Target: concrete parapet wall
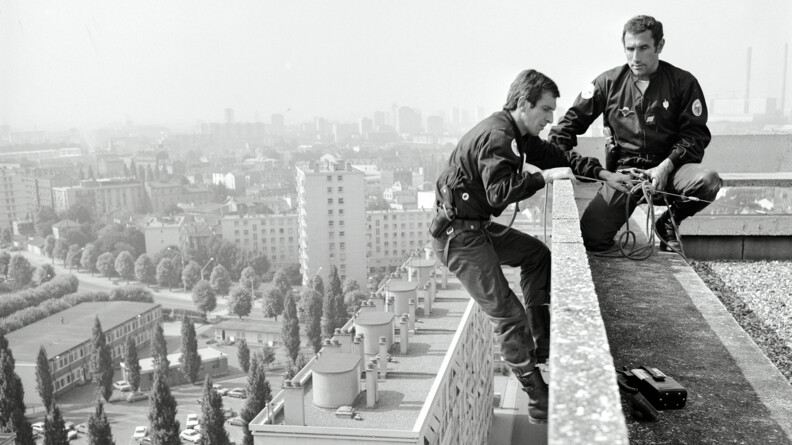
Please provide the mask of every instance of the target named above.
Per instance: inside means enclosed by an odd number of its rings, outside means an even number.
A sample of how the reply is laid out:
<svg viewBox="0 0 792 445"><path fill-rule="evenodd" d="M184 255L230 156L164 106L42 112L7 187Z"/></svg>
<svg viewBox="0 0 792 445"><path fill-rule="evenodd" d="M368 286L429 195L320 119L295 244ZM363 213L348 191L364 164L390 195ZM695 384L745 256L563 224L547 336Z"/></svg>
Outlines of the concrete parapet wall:
<svg viewBox="0 0 792 445"><path fill-rule="evenodd" d="M621 406L612 357L585 249L582 240L572 184L565 180L553 183L553 230L552 247L550 392L548 445L600 444L629 444L625 419Z"/></svg>

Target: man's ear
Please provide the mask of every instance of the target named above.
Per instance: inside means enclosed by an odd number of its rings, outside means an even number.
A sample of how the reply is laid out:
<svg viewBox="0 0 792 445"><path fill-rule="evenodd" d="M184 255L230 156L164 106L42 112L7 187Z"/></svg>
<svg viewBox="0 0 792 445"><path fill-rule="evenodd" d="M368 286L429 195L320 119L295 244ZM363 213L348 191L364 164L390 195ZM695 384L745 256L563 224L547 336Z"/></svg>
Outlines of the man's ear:
<svg viewBox="0 0 792 445"><path fill-rule="evenodd" d="M658 44L657 46L656 53L659 54L662 52L665 43L665 39L663 37Z"/></svg>

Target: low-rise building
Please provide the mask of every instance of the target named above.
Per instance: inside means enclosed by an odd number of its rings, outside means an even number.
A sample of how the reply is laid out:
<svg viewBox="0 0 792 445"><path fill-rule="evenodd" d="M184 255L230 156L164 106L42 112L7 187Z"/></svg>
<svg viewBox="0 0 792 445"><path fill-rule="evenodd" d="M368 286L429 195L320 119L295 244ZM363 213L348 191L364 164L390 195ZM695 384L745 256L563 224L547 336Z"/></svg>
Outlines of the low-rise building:
<svg viewBox="0 0 792 445"><path fill-rule="evenodd" d="M7 334L6 337L16 360L16 372L22 381L25 392L24 402L28 406L41 405L36 386L36 364L40 347L44 346L48 355L55 396L62 395L74 387L91 381L89 367L94 319L99 317L114 363L119 363L123 357L126 338L131 335L138 347L149 344L155 326L161 322L162 310L159 304L138 302L112 301L109 302L88 302L77 305Z"/></svg>
<svg viewBox="0 0 792 445"><path fill-rule="evenodd" d="M207 373L213 378L228 375L228 362L226 354L208 346L197 351L201 359L201 365L196 382L203 382ZM140 372L140 382L139 391L145 391L151 389L154 381L156 368L153 357L145 358L139 360ZM166 356L169 362L168 385L173 386L189 383L188 379L180 370L180 360L181 352L176 352ZM122 372L122 378L127 379L127 369L124 362L120 364Z"/></svg>
<svg viewBox="0 0 792 445"><path fill-rule="evenodd" d="M225 216L221 221L221 230L223 239L235 244L241 250L248 250L262 253L266 255L273 270L286 265L299 263L299 230L298 217L296 213L291 214L249 215L233 215Z"/></svg>
<svg viewBox="0 0 792 445"><path fill-rule="evenodd" d="M282 322L269 319L262 320L260 319L227 319L217 323L214 327L214 338L219 343L234 343L240 341L245 341L250 347L255 346L264 346L277 347L283 345L282 334ZM303 344L307 344L308 340L301 331L301 335Z"/></svg>

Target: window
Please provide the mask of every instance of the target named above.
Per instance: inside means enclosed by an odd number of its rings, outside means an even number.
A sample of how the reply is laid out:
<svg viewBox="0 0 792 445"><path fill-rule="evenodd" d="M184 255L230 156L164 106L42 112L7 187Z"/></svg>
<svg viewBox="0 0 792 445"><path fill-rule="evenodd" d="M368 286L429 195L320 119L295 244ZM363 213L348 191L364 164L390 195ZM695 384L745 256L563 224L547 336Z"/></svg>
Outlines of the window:
<svg viewBox="0 0 792 445"><path fill-rule="evenodd" d="M332 187L327 187L327 192L330 193L332 192Z"/></svg>
<svg viewBox="0 0 792 445"><path fill-rule="evenodd" d="M343 187L341 186L338 187L338 192L343 192Z"/></svg>
<svg viewBox="0 0 792 445"><path fill-rule="evenodd" d="M340 204L344 204L344 198L338 198L338 203Z"/></svg>
<svg viewBox="0 0 792 445"><path fill-rule="evenodd" d="M332 181L332 177L333 176L329 175L327 177L326 175L326 180L328 181Z"/></svg>
<svg viewBox="0 0 792 445"><path fill-rule="evenodd" d="M342 181L343 180L343 176L342 175L338 175L337 178L338 181Z"/></svg>
<svg viewBox="0 0 792 445"><path fill-rule="evenodd" d="M329 204L333 204L333 200L332 198L328 198L327 203Z"/></svg>
<svg viewBox="0 0 792 445"><path fill-rule="evenodd" d="M329 209L328 212L328 216L332 216L333 214L333 209Z"/></svg>

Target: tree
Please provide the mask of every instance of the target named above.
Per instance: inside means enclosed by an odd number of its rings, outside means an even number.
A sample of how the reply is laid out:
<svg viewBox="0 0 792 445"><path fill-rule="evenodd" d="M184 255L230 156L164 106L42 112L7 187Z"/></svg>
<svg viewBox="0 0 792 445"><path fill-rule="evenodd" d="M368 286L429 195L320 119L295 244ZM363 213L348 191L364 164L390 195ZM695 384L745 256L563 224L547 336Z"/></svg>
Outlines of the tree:
<svg viewBox="0 0 792 445"><path fill-rule="evenodd" d="M197 350L197 339L194 325L185 313L182 320L181 331L182 342L181 355L179 359L181 372L185 375L192 384L195 384L201 367L201 358Z"/></svg>
<svg viewBox="0 0 792 445"><path fill-rule="evenodd" d="M314 290L310 289L305 291L302 296L302 300L306 301L305 326L306 324L306 335L313 348L314 352L318 352L322 346L322 337L321 326L323 302L321 294Z"/></svg>
<svg viewBox="0 0 792 445"><path fill-rule="evenodd" d="M49 361L45 348L41 345L37 359L36 380L36 389L47 412L51 411L53 400L54 389Z"/></svg>
<svg viewBox="0 0 792 445"><path fill-rule="evenodd" d="M252 267L248 267L243 269L240 275L239 283L241 288L249 289L255 300L255 290L258 289L261 284L261 280L255 269Z"/></svg>
<svg viewBox="0 0 792 445"><path fill-rule="evenodd" d="M168 286L169 290L172 290L173 277L176 275L176 269L173 262L170 258L163 258L158 264L156 270L156 277L157 283L161 286Z"/></svg>
<svg viewBox="0 0 792 445"><path fill-rule="evenodd" d="M269 370L269 365L274 362L276 355L274 348L266 344L262 349L262 354L263 364L267 366Z"/></svg>
<svg viewBox="0 0 792 445"><path fill-rule="evenodd" d="M332 301L333 306L332 310L333 324L333 331L330 336L334 333L335 329L343 327L348 319L346 306L344 302L344 296L342 292L342 287L337 268L334 264L330 268L328 292L328 300Z"/></svg>
<svg viewBox="0 0 792 445"><path fill-rule="evenodd" d="M323 299L324 299L325 293L325 289L323 281L321 277L317 275L312 279L312 282L310 283L310 287L314 290L318 292Z"/></svg>
<svg viewBox="0 0 792 445"><path fill-rule="evenodd" d="M202 399L203 403L201 407L202 416L201 445L229 445L229 437L224 425L225 419L223 411L223 403L222 398L213 387L211 376L207 373L205 379Z"/></svg>
<svg viewBox="0 0 792 445"><path fill-rule="evenodd" d="M81 223L90 222L92 218L91 212L89 208L82 204L76 204L69 207L63 214L63 218ZM89 172L93 172L90 169Z"/></svg>
<svg viewBox="0 0 792 445"><path fill-rule="evenodd" d="M342 293L345 295L351 292L360 290L360 287L356 280L355 280L348 278L344 280L342 287Z"/></svg>
<svg viewBox="0 0 792 445"><path fill-rule="evenodd" d="M99 395L108 401L113 391L113 378L114 372L110 347L107 343L99 318L96 315L95 320L91 344L90 371L92 375L92 381L96 384Z"/></svg>
<svg viewBox="0 0 792 445"><path fill-rule="evenodd" d="M243 430L244 436L243 445L253 445L253 438L248 425L265 407L272 397L270 384L266 379L263 362L260 353L255 355L251 361L250 373L248 373L247 398L243 409L240 414L240 416L244 422Z"/></svg>
<svg viewBox="0 0 792 445"><path fill-rule="evenodd" d="M344 301L346 308L347 315L349 318L353 317L355 313L359 310L363 302L367 301L369 295L359 290L354 290L344 295Z"/></svg>
<svg viewBox="0 0 792 445"><path fill-rule="evenodd" d="M273 286L280 290L282 296L285 296L287 292L292 290L292 286L289 278L285 268L280 268L276 273L273 279Z"/></svg>
<svg viewBox="0 0 792 445"><path fill-rule="evenodd" d="M10 262L11 260L11 255L6 251L2 251L0 254L0 273L7 277L8 275Z"/></svg>
<svg viewBox="0 0 792 445"><path fill-rule="evenodd" d="M252 298L247 290L240 287L236 287L231 291L228 306L229 313L236 315L241 319L244 316L249 315L252 309Z"/></svg>
<svg viewBox="0 0 792 445"><path fill-rule="evenodd" d="M59 408L55 404L52 408L51 412L45 417L44 434L44 445L68 445L68 437L65 427L65 423Z"/></svg>
<svg viewBox="0 0 792 445"><path fill-rule="evenodd" d="M228 295L232 282L229 274L227 269L223 265L219 264L213 268L210 278L210 282L213 288L218 295Z"/></svg>
<svg viewBox="0 0 792 445"><path fill-rule="evenodd" d="M135 278L142 283L145 283L150 285L154 283L156 279L156 268L151 258L146 254L141 254L137 259L135 263Z"/></svg>
<svg viewBox="0 0 792 445"><path fill-rule="evenodd" d="M59 238L55 241L55 245L53 251L53 259L61 260L65 264L65 260L67 255L69 246L67 241L63 238Z"/></svg>
<svg viewBox="0 0 792 445"><path fill-rule="evenodd" d="M45 263L35 269L32 278L33 283L35 286L39 286L51 280L55 277L55 272L54 267L50 264Z"/></svg>
<svg viewBox="0 0 792 445"><path fill-rule="evenodd" d="M180 422L176 419L177 409L177 403L171 392L169 387L164 378L160 374L155 374L155 378L150 397L148 418L150 422L151 433L150 435L153 444L166 445L180 445L181 441L179 437L180 429Z"/></svg>
<svg viewBox="0 0 792 445"><path fill-rule="evenodd" d="M124 363L126 370L126 379L130 386L133 392L137 392L140 385L141 374L141 369L137 352L137 349L133 335L129 334L126 339Z"/></svg>
<svg viewBox="0 0 792 445"><path fill-rule="evenodd" d="M54 249L56 244L56 240L52 234L46 236L44 243L43 249L43 253L48 257L54 260Z"/></svg>
<svg viewBox="0 0 792 445"><path fill-rule="evenodd" d="M97 251L96 246L92 243L87 243L84 248L81 256L80 263L81 267L91 272L92 275L96 270L97 272L96 265L99 254Z"/></svg>
<svg viewBox="0 0 792 445"><path fill-rule="evenodd" d="M285 296L283 317L282 338L289 355L293 361L296 359L300 346L299 323L297 316L296 305L291 290Z"/></svg>
<svg viewBox="0 0 792 445"><path fill-rule="evenodd" d="M170 364L168 358L167 343L164 334L163 328L161 324L158 324L155 329L154 336L152 357L156 367L155 374L160 375L163 379L167 381L170 369Z"/></svg>
<svg viewBox="0 0 792 445"><path fill-rule="evenodd" d="M208 281L204 280L199 280L192 289L193 294L192 297L197 308L205 314L210 311L214 310L216 306L216 298L214 290Z"/></svg>
<svg viewBox="0 0 792 445"><path fill-rule="evenodd" d="M0 431L10 431L16 433L18 442L23 444L34 443L31 426L25 416L24 391L21 380L15 371L15 361L12 353L7 347L7 342L0 331Z"/></svg>
<svg viewBox="0 0 792 445"><path fill-rule="evenodd" d="M126 279L128 284L135 276L135 268L134 259L131 253L127 251L121 251L115 260L114 268L121 278Z"/></svg>
<svg viewBox="0 0 792 445"><path fill-rule="evenodd" d="M104 276L109 279L111 278L115 270L115 258L112 252L106 252L98 256L96 266L97 270Z"/></svg>
<svg viewBox="0 0 792 445"><path fill-rule="evenodd" d="M13 240L13 235L11 230L9 227L5 227L1 232L0 230L0 241L3 245L7 246L11 244Z"/></svg>
<svg viewBox="0 0 792 445"><path fill-rule="evenodd" d="M47 206L40 206L34 215L35 229L38 236L46 237L52 234L52 225L58 221L59 219L57 215L51 207Z"/></svg>
<svg viewBox="0 0 792 445"><path fill-rule="evenodd" d="M276 322L278 316L284 311L284 293L276 286L265 293L262 303L262 311L264 316L270 318L274 317ZM290 290L286 291L290 293Z"/></svg>
<svg viewBox="0 0 792 445"><path fill-rule="evenodd" d="M299 264L290 264L285 267L286 276L287 276L289 280L292 285L300 285L302 281L302 276Z"/></svg>
<svg viewBox="0 0 792 445"><path fill-rule="evenodd" d="M257 252L248 262L248 266L253 268L256 274L260 276L268 272L271 266L267 256L264 254Z"/></svg>
<svg viewBox="0 0 792 445"><path fill-rule="evenodd" d="M240 366L244 373L247 374L249 370L250 366L250 351L245 340L239 340L237 348L238 349L237 353Z"/></svg>
<svg viewBox="0 0 792 445"><path fill-rule="evenodd" d="M321 327L322 335L326 338L330 338L334 334L335 324L334 311L335 307L333 295L328 292L324 297L322 306L323 310L321 321Z"/></svg>
<svg viewBox="0 0 792 445"><path fill-rule="evenodd" d="M200 273L201 266L197 262L193 261L189 261L182 271L182 281L186 290L188 291L192 290L195 285L201 280Z"/></svg>
<svg viewBox="0 0 792 445"><path fill-rule="evenodd" d="M11 259L9 267L9 277L13 279L18 286L24 286L30 283L33 273L33 269L29 261L25 257L20 254L16 254Z"/></svg>
<svg viewBox="0 0 792 445"><path fill-rule="evenodd" d="M64 266L69 267L70 270L75 267L79 268L80 262L81 257L79 255L81 251L81 247L76 244L71 244L69 247L64 264Z"/></svg>
<svg viewBox="0 0 792 445"><path fill-rule="evenodd" d="M105 413L101 399L97 399L95 411L90 417L88 421L88 435L89 445L115 445L109 422Z"/></svg>

